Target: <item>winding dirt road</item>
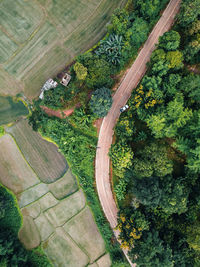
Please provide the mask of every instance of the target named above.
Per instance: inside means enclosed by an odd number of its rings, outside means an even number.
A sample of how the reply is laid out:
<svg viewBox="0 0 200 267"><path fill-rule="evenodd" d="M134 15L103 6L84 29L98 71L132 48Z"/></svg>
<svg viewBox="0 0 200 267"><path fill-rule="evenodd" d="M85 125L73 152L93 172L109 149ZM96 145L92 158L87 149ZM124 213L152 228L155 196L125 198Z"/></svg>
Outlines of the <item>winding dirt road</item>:
<svg viewBox="0 0 200 267"><path fill-rule="evenodd" d="M113 103L111 108L109 112L105 118L104 118L100 129L98 142L96 154L95 171L96 183L98 194L104 213L112 228L116 237L118 238L119 232L113 229L117 226L117 207L112 194L111 187L109 179L110 160L108 155L109 149L112 143L113 129L120 114L120 107L124 106L129 98L133 89L135 88L143 76L146 71L146 63L149 61L151 54L155 48L155 44L158 43L159 36L163 35L164 32L168 31L173 23L175 16L178 12L181 0L171 0L162 15L160 19L155 26L149 36L138 56L120 85L113 98ZM126 250L124 252L131 266L135 266L130 261L127 256Z"/></svg>

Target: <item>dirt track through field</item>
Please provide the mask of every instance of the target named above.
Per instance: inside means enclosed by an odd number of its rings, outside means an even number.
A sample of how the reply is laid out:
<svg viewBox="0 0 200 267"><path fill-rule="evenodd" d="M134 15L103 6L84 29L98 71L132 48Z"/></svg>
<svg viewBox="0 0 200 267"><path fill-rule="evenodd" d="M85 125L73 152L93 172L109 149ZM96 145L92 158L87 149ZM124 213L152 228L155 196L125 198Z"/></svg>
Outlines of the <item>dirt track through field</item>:
<svg viewBox="0 0 200 267"><path fill-rule="evenodd" d="M143 47L138 56L125 77L118 89L113 98L113 104L110 111L107 115L103 120L100 130L99 136L98 143L97 147L99 147L96 152L96 160L95 169L96 183L98 194L102 207L107 219L115 234L118 238L119 232L113 229L117 226L117 208L112 193L109 178L110 160L108 154L112 141L113 132L116 122L119 117L120 113L120 107L124 106L129 98L133 89L135 88L145 73L147 68L146 64L150 59L151 54L155 48L155 44L158 43L159 36L163 35L164 32L168 31L173 23L175 16L178 12L181 0L171 0L162 15L160 19L153 29ZM133 264L128 259L131 266L137 266ZM126 250L124 252L127 258Z"/></svg>

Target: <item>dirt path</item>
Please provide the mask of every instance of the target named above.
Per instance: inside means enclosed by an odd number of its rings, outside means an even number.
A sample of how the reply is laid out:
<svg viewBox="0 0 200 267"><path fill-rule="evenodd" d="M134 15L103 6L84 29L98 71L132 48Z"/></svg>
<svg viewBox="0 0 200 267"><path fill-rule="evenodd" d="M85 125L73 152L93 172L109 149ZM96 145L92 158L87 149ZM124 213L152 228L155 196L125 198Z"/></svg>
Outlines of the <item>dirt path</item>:
<svg viewBox="0 0 200 267"><path fill-rule="evenodd" d="M150 59L151 54L155 48L155 44L158 43L158 39L165 31L169 30L179 9L179 7L181 0L171 0L162 15L160 19L153 29L138 56L120 85L113 98L113 104L107 116L103 120L100 130L98 142L98 147L100 147L96 152L96 164L95 169L96 183L98 194L102 207L107 219L114 231L117 238L119 234L119 232L113 229L117 226L117 208L112 194L111 187L109 180L109 168L110 160L108 154L112 141L113 129L120 114L120 108L126 103L130 96L132 91L137 85L143 76L146 71L146 64ZM129 259L128 259L131 266L136 266L131 263ZM125 250L124 252L127 258L127 254Z"/></svg>
<svg viewBox="0 0 200 267"><path fill-rule="evenodd" d="M65 118L73 113L74 109L74 108L64 110L60 111L62 110L53 110L45 106L39 106L50 116L54 116L62 119Z"/></svg>

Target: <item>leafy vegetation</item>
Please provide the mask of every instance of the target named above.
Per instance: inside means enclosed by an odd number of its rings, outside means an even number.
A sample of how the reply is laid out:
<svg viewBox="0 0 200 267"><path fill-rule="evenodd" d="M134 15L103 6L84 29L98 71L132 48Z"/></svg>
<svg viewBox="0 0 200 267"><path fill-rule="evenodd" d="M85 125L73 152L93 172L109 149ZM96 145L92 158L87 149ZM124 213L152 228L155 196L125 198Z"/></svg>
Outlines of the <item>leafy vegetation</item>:
<svg viewBox="0 0 200 267"><path fill-rule="evenodd" d="M119 206L118 227L123 248L129 249L129 257L139 266L168 266L172 267L185 266L199 266L200 262L199 245L199 225L200 221L199 212L199 179L200 169L199 138L200 134L199 83L200 75L189 72L187 63L200 63L198 52L198 43L192 48L192 42L197 41L199 32L199 0L195 1L183 0L181 6L181 10L177 21L172 30L160 37L158 47L152 54L147 73L142 80L139 86L133 92L128 104L130 108L126 114L121 114L115 130L116 140L110 151L114 175L118 177L115 184L115 191ZM152 2L142 6L138 0L142 12L150 14L147 8ZM128 163L123 166L121 161ZM119 172L119 165L123 171ZM130 152L122 154L122 151Z"/></svg>

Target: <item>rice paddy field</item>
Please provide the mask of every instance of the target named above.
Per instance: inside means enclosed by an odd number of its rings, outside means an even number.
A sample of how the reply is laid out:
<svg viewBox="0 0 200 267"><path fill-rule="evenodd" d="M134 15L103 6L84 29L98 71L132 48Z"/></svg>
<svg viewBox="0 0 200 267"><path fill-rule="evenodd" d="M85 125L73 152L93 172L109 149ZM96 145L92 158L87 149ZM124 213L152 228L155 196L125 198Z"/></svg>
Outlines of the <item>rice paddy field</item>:
<svg viewBox="0 0 200 267"><path fill-rule="evenodd" d="M1 96L0 97L0 125L8 124L9 123L14 121L19 118L19 117L28 115L28 110L25 106L21 101L15 102L12 97L8 96L9 97Z"/></svg>
<svg viewBox="0 0 200 267"><path fill-rule="evenodd" d="M41 137L37 132L33 131L27 120L21 120L11 127L8 127L6 131L11 134L14 138L21 152L29 164L40 179L42 181L45 183L51 183L62 177L64 175L68 168L67 162L62 154L58 152L57 146L52 143L48 142Z"/></svg>
<svg viewBox="0 0 200 267"><path fill-rule="evenodd" d="M64 0L35 0L31 1L23 0L0 0L0 7L0 94L9 94L14 95L23 91L27 97L32 98L38 96L41 87L46 79L54 76L73 60L75 56L89 48L102 38L106 31L106 25L110 19L113 10L127 2L124 0L72 0L68 1Z"/></svg>
<svg viewBox="0 0 200 267"><path fill-rule="evenodd" d="M0 137L0 183L9 188L16 196L17 201L23 217L23 224L18 234L19 238L27 249L37 248L40 245L54 266L79 267L93 266L102 267L111 266L109 255L106 254L105 245L86 200L83 192L78 186L76 179L70 170L65 161L60 165L57 163L62 162L62 156L55 145L47 142L31 129L26 120L21 120L14 125L6 128L6 133ZM41 149L46 151L45 155L41 153ZM59 174L64 172L63 177L58 177ZM60 161L56 162L56 157L60 157ZM46 175L44 180L42 173ZM53 174L52 176L47 176Z"/></svg>

